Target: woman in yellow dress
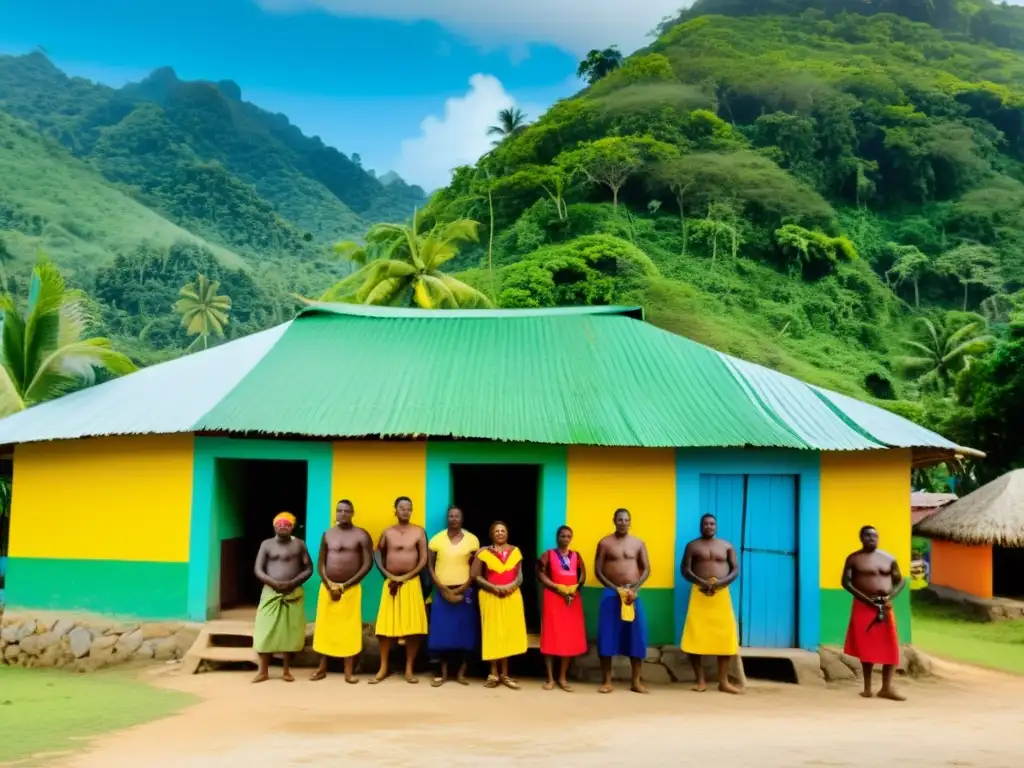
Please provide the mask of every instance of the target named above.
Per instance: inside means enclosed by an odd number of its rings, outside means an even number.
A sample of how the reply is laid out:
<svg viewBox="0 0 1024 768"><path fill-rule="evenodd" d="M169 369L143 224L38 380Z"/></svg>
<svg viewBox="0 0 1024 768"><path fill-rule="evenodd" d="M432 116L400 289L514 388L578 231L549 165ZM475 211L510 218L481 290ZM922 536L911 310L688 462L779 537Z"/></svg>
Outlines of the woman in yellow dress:
<svg viewBox="0 0 1024 768"><path fill-rule="evenodd" d="M508 544L508 529L504 522L498 521L490 526L491 546L479 551L473 563L472 577L480 589L479 596L482 630L482 659L490 662L491 670L484 687L494 688L501 684L511 689L519 689L520 685L509 676L509 658L527 652L527 636L523 600L520 588L523 580L521 551Z"/></svg>

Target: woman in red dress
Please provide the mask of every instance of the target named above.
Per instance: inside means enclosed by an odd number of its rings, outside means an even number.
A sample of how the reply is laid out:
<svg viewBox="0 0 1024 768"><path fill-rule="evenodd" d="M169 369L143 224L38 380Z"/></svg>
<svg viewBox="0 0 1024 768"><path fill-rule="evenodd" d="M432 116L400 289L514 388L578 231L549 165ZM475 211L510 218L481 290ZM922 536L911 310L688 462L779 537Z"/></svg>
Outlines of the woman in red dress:
<svg viewBox="0 0 1024 768"><path fill-rule="evenodd" d="M537 577L544 589L540 649L545 659L547 679L543 689L552 690L555 684L553 673L553 658L559 656L560 664L558 687L567 692L573 691L566 679L571 658L587 653L587 644L582 599L579 591L585 582L586 574L584 562L577 552L569 548L573 535L572 529L564 525L558 529L557 536L558 547L543 553L537 564Z"/></svg>

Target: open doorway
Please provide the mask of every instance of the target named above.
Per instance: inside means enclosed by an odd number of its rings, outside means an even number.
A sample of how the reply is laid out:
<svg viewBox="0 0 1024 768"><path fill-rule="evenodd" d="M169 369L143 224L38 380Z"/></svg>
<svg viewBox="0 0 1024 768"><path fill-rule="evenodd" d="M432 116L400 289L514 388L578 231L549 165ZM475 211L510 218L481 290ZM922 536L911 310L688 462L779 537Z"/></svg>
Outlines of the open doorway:
<svg viewBox="0 0 1024 768"><path fill-rule="evenodd" d="M215 603L220 612L257 605L262 587L252 571L261 542L273 535L272 520L281 511L291 512L297 519L294 535L305 540L308 473L307 463L303 461L228 459L218 459L215 464L215 490L213 516L217 551L214 555L219 561L219 596Z"/></svg>
<svg viewBox="0 0 1024 768"><path fill-rule="evenodd" d="M1010 548L993 545L993 594L998 597L1012 598L1019 600L1024 599L1024 548Z"/></svg>
<svg viewBox="0 0 1024 768"><path fill-rule="evenodd" d="M537 583L534 576L536 559L539 550L538 533L540 489L540 465L471 464L452 464L451 469L452 501L464 511L464 528L477 535L483 546L487 546L490 525L497 520L503 520L509 527L510 543L518 547L523 555L524 580L522 588L528 633L535 634L540 632L540 610Z"/></svg>

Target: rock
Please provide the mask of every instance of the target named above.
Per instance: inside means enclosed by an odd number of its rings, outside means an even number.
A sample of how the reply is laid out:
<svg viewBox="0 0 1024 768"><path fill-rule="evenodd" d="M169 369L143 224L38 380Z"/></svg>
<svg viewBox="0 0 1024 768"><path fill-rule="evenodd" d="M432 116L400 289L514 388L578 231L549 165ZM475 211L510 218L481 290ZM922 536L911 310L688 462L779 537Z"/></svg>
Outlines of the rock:
<svg viewBox="0 0 1024 768"><path fill-rule="evenodd" d="M104 634L113 626L112 622L100 619L96 619L80 624L91 631L94 636L99 636Z"/></svg>
<svg viewBox="0 0 1024 768"><path fill-rule="evenodd" d="M193 645L198 637L200 632L199 628L195 627L184 627L177 632L173 636L175 640L177 649L177 657L182 658Z"/></svg>
<svg viewBox="0 0 1024 768"><path fill-rule="evenodd" d="M695 676L693 672L692 666L689 660L678 647L671 646L667 646L662 649L661 663L668 671L675 682L695 682Z"/></svg>
<svg viewBox="0 0 1024 768"><path fill-rule="evenodd" d="M51 631L59 637L63 637L69 634L75 625L75 622L69 619L59 619L54 624Z"/></svg>
<svg viewBox="0 0 1024 768"><path fill-rule="evenodd" d="M154 640L167 638L171 637L182 628L182 624L158 623L145 624L141 627L143 640Z"/></svg>
<svg viewBox="0 0 1024 768"><path fill-rule="evenodd" d="M132 658L141 660L148 659L153 659L155 655L155 650L156 640L147 640L142 642L138 649L133 653Z"/></svg>
<svg viewBox="0 0 1024 768"><path fill-rule="evenodd" d="M826 680L832 682L855 679L856 675L842 660L840 652L827 648L823 647L819 649L820 666Z"/></svg>
<svg viewBox="0 0 1024 768"><path fill-rule="evenodd" d="M660 685L669 685L674 683L674 679L670 674L668 669L660 663L644 662L642 670L642 680L645 684Z"/></svg>
<svg viewBox="0 0 1024 768"><path fill-rule="evenodd" d="M4 659L8 661L12 661L20 655L21 651L19 644L9 644L4 650Z"/></svg>
<svg viewBox="0 0 1024 768"><path fill-rule="evenodd" d="M649 663L656 663L660 662L662 651L659 647L648 647L645 661Z"/></svg>
<svg viewBox="0 0 1024 768"><path fill-rule="evenodd" d="M175 638L171 637L155 641L153 658L158 661L168 661L177 658L181 658L178 654L177 645Z"/></svg>
<svg viewBox="0 0 1024 768"><path fill-rule="evenodd" d="M6 643L13 643L18 642L18 633L19 627L15 625L9 625L4 627L2 631L0 631L0 640Z"/></svg>
<svg viewBox="0 0 1024 768"><path fill-rule="evenodd" d="M632 667L630 659L622 657L614 657L612 661L612 677L613 681L621 682L625 681L627 682L632 680Z"/></svg>
<svg viewBox="0 0 1024 768"><path fill-rule="evenodd" d="M69 649L74 658L82 658L88 654L93 640L92 633L87 629L83 627L74 627L68 634Z"/></svg>
<svg viewBox="0 0 1024 768"><path fill-rule="evenodd" d="M907 673L911 676L916 678L925 677L933 676L933 664L931 658L911 645L906 645L904 649L907 665Z"/></svg>
<svg viewBox="0 0 1024 768"><path fill-rule="evenodd" d="M57 618L49 618L45 619L37 619L35 633L40 634L50 631L56 624L58 620Z"/></svg>
<svg viewBox="0 0 1024 768"><path fill-rule="evenodd" d="M37 656L55 644L59 643L59 639L53 632L45 632L42 634L35 634L25 638L20 643L22 651L26 654L32 656Z"/></svg>
<svg viewBox="0 0 1024 768"><path fill-rule="evenodd" d="M861 679L863 675L860 661L857 659L844 653L840 653L840 659L844 665L846 665L854 674L855 678Z"/></svg>
<svg viewBox="0 0 1024 768"><path fill-rule="evenodd" d="M111 635L122 635L129 634L139 629L140 625L136 622L129 622L109 626L106 630L104 634Z"/></svg>
<svg viewBox="0 0 1024 768"><path fill-rule="evenodd" d="M21 640L34 634L37 626L36 620L27 620L7 628L3 630L3 635L5 640L10 643L20 643Z"/></svg>
<svg viewBox="0 0 1024 768"><path fill-rule="evenodd" d="M125 634L122 634L115 644L114 649L116 653L126 656L130 656L140 648L143 642L143 633L141 629L136 629Z"/></svg>
<svg viewBox="0 0 1024 768"><path fill-rule="evenodd" d="M45 667L53 667L57 666L58 662L63 656L63 650L59 644L52 644L44 649L42 653L38 655L37 660L38 666Z"/></svg>
<svg viewBox="0 0 1024 768"><path fill-rule="evenodd" d="M89 655L93 655L99 653L111 650L118 641L118 637L111 635L102 635L94 639L91 645Z"/></svg>

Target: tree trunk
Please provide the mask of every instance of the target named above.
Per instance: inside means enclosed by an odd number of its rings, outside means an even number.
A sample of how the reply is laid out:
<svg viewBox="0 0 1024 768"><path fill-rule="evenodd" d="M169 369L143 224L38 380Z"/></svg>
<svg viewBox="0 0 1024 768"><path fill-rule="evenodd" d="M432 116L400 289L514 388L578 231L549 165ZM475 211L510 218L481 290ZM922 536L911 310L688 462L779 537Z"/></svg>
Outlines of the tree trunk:
<svg viewBox="0 0 1024 768"><path fill-rule="evenodd" d="M494 220L493 199L492 189L488 185L489 222L488 261L488 267L491 284L492 298L496 298L494 295L496 286L495 285L493 265Z"/></svg>
<svg viewBox="0 0 1024 768"><path fill-rule="evenodd" d="M684 200L684 196L681 191L677 196L677 203L680 214L682 234L682 251L681 256L686 257L687 253L688 235L687 223L685 215Z"/></svg>
<svg viewBox="0 0 1024 768"><path fill-rule="evenodd" d="M613 186L611 187L613 194L613 210L617 210L619 186Z"/></svg>
<svg viewBox="0 0 1024 768"><path fill-rule="evenodd" d="M919 299L919 281L916 277L913 281L915 301L915 309L919 310L920 306Z"/></svg>
<svg viewBox="0 0 1024 768"><path fill-rule="evenodd" d="M968 297L969 283L965 281L964 286L964 294L963 311L966 312L968 307Z"/></svg>

